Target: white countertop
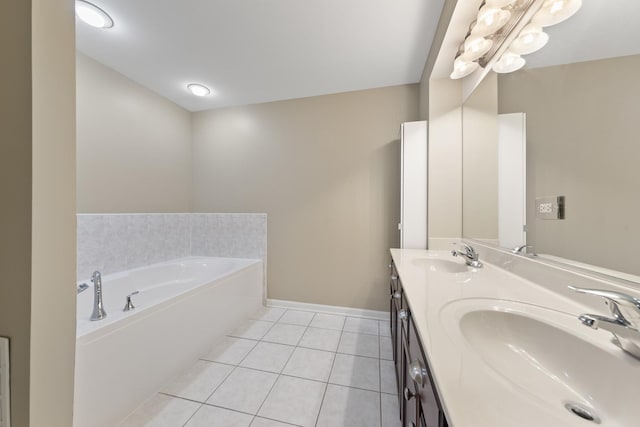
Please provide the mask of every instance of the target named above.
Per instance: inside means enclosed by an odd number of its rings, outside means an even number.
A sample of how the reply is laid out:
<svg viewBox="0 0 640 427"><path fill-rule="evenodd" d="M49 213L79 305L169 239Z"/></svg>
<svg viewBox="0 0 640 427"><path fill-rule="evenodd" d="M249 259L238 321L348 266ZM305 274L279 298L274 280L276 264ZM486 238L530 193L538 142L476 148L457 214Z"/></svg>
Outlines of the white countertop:
<svg viewBox="0 0 640 427"><path fill-rule="evenodd" d="M413 319L428 357L431 369L450 427L538 427L542 426L587 427L594 424L578 418L564 409L561 402L551 404L538 396L529 394L523 384L515 384L507 378L510 366L501 366L502 373L498 373L466 345L460 334L451 333L457 326L450 315L444 315L453 302L465 299L496 299L531 305L567 314L557 314L571 329L574 323L578 326L571 332L587 339L595 338L604 349L618 357L619 350L609 343L611 335L601 330L595 331L578 324L577 315L592 310L575 301L519 277L507 271L486 263L483 268L456 273L439 272L437 268L427 268L413 262L418 259L433 258L464 264L463 260L452 257L449 252L438 251L390 249L410 307ZM562 342L550 342L549 346L562 346ZM602 425L620 425L609 422Z"/></svg>

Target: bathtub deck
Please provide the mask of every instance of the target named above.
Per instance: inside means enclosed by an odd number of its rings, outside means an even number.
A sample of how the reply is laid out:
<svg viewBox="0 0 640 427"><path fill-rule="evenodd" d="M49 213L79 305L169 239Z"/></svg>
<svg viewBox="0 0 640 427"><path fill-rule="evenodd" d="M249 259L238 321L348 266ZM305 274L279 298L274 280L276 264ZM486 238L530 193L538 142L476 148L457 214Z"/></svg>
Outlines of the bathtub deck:
<svg viewBox="0 0 640 427"><path fill-rule="evenodd" d="M315 427L400 427L398 416L398 400L388 322L361 318L276 308L264 308L214 347L211 352L181 376L163 387L161 391L127 418L121 426L206 427L288 427L292 426Z"/></svg>

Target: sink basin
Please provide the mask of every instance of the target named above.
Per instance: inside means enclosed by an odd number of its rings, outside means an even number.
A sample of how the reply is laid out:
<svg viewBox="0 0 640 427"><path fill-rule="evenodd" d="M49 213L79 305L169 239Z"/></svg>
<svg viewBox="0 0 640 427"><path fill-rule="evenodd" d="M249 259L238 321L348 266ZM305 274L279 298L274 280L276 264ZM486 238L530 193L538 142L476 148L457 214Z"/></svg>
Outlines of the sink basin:
<svg viewBox="0 0 640 427"><path fill-rule="evenodd" d="M470 271L466 264L454 261L437 258L420 258L412 260L412 264L419 267L423 267L429 270L434 272L453 273L460 273Z"/></svg>
<svg viewBox="0 0 640 427"><path fill-rule="evenodd" d="M640 418L640 407L637 403L638 389L640 382L640 361L624 353L611 342L611 335L605 331L592 330L581 325L576 316L526 304L499 300L469 299L456 301L444 307L440 313L440 318L448 335L461 346L465 354L465 360L478 361L489 371L488 378L502 384L512 393L522 393L528 400L535 399L548 408L556 408L559 417L566 417L566 425L581 425L626 426L637 425Z"/></svg>

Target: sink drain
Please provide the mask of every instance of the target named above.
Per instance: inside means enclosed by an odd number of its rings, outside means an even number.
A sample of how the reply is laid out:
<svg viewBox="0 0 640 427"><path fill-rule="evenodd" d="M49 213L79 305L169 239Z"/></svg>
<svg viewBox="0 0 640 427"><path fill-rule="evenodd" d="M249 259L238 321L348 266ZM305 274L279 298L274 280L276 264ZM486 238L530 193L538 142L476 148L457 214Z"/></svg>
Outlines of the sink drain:
<svg viewBox="0 0 640 427"><path fill-rule="evenodd" d="M591 410L579 404L571 402L565 403L565 408L572 413L577 416L581 418L592 422L599 425L601 421L599 417L594 414Z"/></svg>

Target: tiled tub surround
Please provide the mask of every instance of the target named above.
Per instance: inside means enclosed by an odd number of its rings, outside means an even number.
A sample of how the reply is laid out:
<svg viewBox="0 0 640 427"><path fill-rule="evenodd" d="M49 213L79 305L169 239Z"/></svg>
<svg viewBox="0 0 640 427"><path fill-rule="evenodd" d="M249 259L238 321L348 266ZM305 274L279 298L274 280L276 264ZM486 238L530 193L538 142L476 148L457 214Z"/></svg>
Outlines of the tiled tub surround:
<svg viewBox="0 0 640 427"><path fill-rule="evenodd" d="M267 248L267 215L248 213L187 213L183 214L77 214L77 281L87 280L96 269L105 274L115 273L169 260L191 256L203 256L260 259L266 264Z"/></svg>
<svg viewBox="0 0 640 427"><path fill-rule="evenodd" d="M245 323L215 344L210 351L188 369L161 388L159 393L145 403L127 418L121 427L157 426L168 427L292 427L399 427L398 402L392 357L389 322L385 321L279 308L262 308Z"/></svg>
<svg viewBox="0 0 640 427"><path fill-rule="evenodd" d="M78 315L79 319L76 354L74 412L74 427L112 427L122 420L135 408L155 393L163 383L188 367L204 355L215 341L230 331L262 306L263 263L259 260L200 257L191 257L103 276L105 306L108 314L105 320L89 323L93 293L90 289L79 295ZM122 313L126 295L136 290L141 292L132 298L137 309Z"/></svg>
<svg viewBox="0 0 640 427"><path fill-rule="evenodd" d="M479 251L484 267L449 273L440 270L438 263L432 268L425 268L424 259L465 264L460 259L452 257L448 251L436 251L391 249L391 253L402 283L402 287L411 312L411 317L426 351L435 384L450 425L457 427L528 427L549 426L578 427L594 425L572 414L563 407L563 399L581 402L586 405L592 404L605 425L615 426L628 425L615 420L637 418L637 406L616 406L615 410L599 407L598 400L604 395L617 396L621 391L610 381L603 381L596 390L580 387L580 380L567 373L566 379L558 377L558 385L551 386L536 376L528 385L512 383L511 377L521 380L532 373L528 365L511 366L506 358L499 366L483 360L459 331L457 320L468 308L480 307L484 309L495 306L497 311L527 313L533 318L544 316L543 320L593 345L598 351L630 369L627 374L635 379L639 374L640 362L626 354L612 343L610 333L584 327L576 318L582 313L599 313L607 316L607 308L601 299L575 293L566 287L571 284L588 288L615 290L638 296L638 290L620 283L571 271L563 267L547 265L537 260L493 249L478 242L470 242ZM557 338L565 335L550 334L545 337L549 353L572 354L568 342ZM529 354L525 348L521 353L524 360L540 361L539 373L551 366L548 377L553 379L558 369L544 358L544 352ZM582 353L569 363L595 375L606 376L607 366L583 364L587 354ZM514 335L521 337L535 336L535 331L523 331L512 324L492 330L497 337L502 329L513 327ZM503 347L519 351L518 340L511 348L506 341L495 345L496 350ZM598 395L581 396L586 392L596 391ZM546 388L540 393L541 383Z"/></svg>

